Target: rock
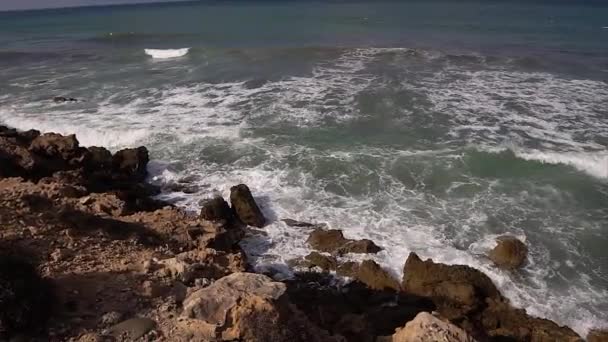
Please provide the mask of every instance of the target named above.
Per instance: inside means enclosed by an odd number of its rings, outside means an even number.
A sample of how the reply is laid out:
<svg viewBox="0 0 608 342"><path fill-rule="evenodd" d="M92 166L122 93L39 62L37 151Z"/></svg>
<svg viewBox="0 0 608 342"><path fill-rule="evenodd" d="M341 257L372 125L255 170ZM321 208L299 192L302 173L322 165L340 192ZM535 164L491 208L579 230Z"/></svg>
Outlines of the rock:
<svg viewBox="0 0 608 342"><path fill-rule="evenodd" d="M101 147L92 146L88 147L89 155L90 155L86 165L89 170L92 171L110 170L112 166L113 161L111 152L105 148Z"/></svg>
<svg viewBox="0 0 608 342"><path fill-rule="evenodd" d="M475 340L460 328L448 322L442 320L426 312L421 312L411 321L407 323L404 327L397 330L390 340L393 342L427 342L431 341L454 342L475 342Z"/></svg>
<svg viewBox="0 0 608 342"><path fill-rule="evenodd" d="M75 135L64 136L60 134L52 133L46 133L39 136L32 141L29 147L29 150L41 156L63 160L68 164L74 164L83 160L86 149L81 149ZM75 162L73 158L79 158Z"/></svg>
<svg viewBox="0 0 608 342"><path fill-rule="evenodd" d="M193 292L183 302L183 316L187 319L193 319L201 322L209 330L208 335L213 336L218 336L219 340L228 341L232 340L255 341L331 341L326 332L321 331L305 319L302 313L298 311L289 303L284 295L286 288L285 284L277 282L266 276L258 274L238 272L222 278L205 288Z"/></svg>
<svg viewBox="0 0 608 342"><path fill-rule="evenodd" d="M75 102L79 101L75 98L59 96L55 96L53 99L53 101L57 103L70 102Z"/></svg>
<svg viewBox="0 0 608 342"><path fill-rule="evenodd" d="M217 196L212 199L205 201L202 206L200 216L203 219L210 221L223 221L227 223L234 222L235 218L232 210L227 203L221 196Z"/></svg>
<svg viewBox="0 0 608 342"><path fill-rule="evenodd" d="M160 285L154 282L149 280L145 280L142 284L141 287L143 296L153 298L159 297L159 296L163 295L165 289Z"/></svg>
<svg viewBox="0 0 608 342"><path fill-rule="evenodd" d="M517 309L512 307L505 298L488 298L486 301L487 307L480 315L480 322L486 334L496 340L505 341L513 340L518 341L534 341L542 342L546 341L583 342L582 338L576 334L573 330L567 327L562 327L551 321L529 316L524 309Z"/></svg>
<svg viewBox="0 0 608 342"><path fill-rule="evenodd" d="M140 146L142 147L121 150L115 153L112 158L112 163L114 171L133 180L142 181L144 180L147 174L147 165L149 161L149 154L146 147Z"/></svg>
<svg viewBox="0 0 608 342"><path fill-rule="evenodd" d="M341 255L349 253L376 253L382 249L376 245L372 241L367 239L357 240L345 239L341 230L325 230L321 228L317 228L312 231L307 240L311 247L319 251Z"/></svg>
<svg viewBox="0 0 608 342"><path fill-rule="evenodd" d="M139 317L127 320L117 324L109 328L106 335L110 335L122 341L134 341L140 338L149 332L156 327L156 322L148 318L143 318Z"/></svg>
<svg viewBox="0 0 608 342"><path fill-rule="evenodd" d="M337 254L341 255L349 253L368 253L376 254L383 249L378 246L372 241L368 239L363 239L359 240L350 241L345 244L338 249Z"/></svg>
<svg viewBox="0 0 608 342"><path fill-rule="evenodd" d="M320 253L316 252L312 252L306 256L305 259L310 267L319 267L325 271L334 270L337 268L337 260L333 257L324 255Z"/></svg>
<svg viewBox="0 0 608 342"><path fill-rule="evenodd" d="M102 325L106 326L118 323L122 320L123 316L121 313L115 311L111 311L106 313L101 317L100 322Z"/></svg>
<svg viewBox="0 0 608 342"><path fill-rule="evenodd" d="M507 236L497 238L497 245L489 254L489 258L498 266L502 268L511 269L519 268L525 262L528 251L526 245L515 237Z"/></svg>
<svg viewBox="0 0 608 342"><path fill-rule="evenodd" d="M588 333L587 338L587 342L608 342L608 330L592 330Z"/></svg>
<svg viewBox="0 0 608 342"><path fill-rule="evenodd" d="M471 267L462 265L447 265L435 263L430 259L423 261L414 253L410 253L404 267L404 273L402 286L403 290L413 294L433 299L441 314L448 319L457 318L484 307L486 298L501 298L500 294L493 282L483 273Z"/></svg>
<svg viewBox="0 0 608 342"><path fill-rule="evenodd" d="M327 224L315 224L306 222L298 221L291 219L282 219L281 221L285 223L287 225L291 227L301 227L310 228L314 227L319 228L325 228Z"/></svg>
<svg viewBox="0 0 608 342"><path fill-rule="evenodd" d="M346 277L350 277L353 278L357 276L359 265L357 262L349 261L338 265L338 266L336 270L337 275Z"/></svg>
<svg viewBox="0 0 608 342"><path fill-rule="evenodd" d="M48 282L40 277L32 265L14 256L1 253L0 258L0 309L0 341L22 333L26 334L37 333L45 328L45 324L50 314L52 301L51 288Z"/></svg>
<svg viewBox="0 0 608 342"><path fill-rule="evenodd" d="M52 261L57 262L63 261L64 260L68 258L71 254L67 249L60 248L56 248L51 254L50 256Z"/></svg>
<svg viewBox="0 0 608 342"><path fill-rule="evenodd" d="M105 339L101 336L95 333L84 333L76 339L76 342L103 342L108 341Z"/></svg>
<svg viewBox="0 0 608 342"><path fill-rule="evenodd" d="M247 185L243 184L240 184L231 188L230 201L233 209L240 220L244 223L251 226L261 228L266 224L266 220L254 199Z"/></svg>
<svg viewBox="0 0 608 342"><path fill-rule="evenodd" d="M391 289L396 291L400 291L401 287L398 281L394 278L385 270L372 260L364 260L357 269L356 277L358 280L365 284L370 288L376 290L382 290Z"/></svg>

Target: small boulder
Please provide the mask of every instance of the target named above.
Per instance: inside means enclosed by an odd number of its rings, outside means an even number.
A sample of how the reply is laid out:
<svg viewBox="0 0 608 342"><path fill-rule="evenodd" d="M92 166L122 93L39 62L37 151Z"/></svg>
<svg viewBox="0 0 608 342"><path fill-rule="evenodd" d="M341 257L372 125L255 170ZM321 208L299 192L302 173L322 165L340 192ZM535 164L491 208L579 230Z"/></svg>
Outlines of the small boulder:
<svg viewBox="0 0 608 342"><path fill-rule="evenodd" d="M92 171L98 172L102 170L110 170L112 166L112 155L110 151L102 147L92 146L88 148L89 154L89 158L87 162L87 168Z"/></svg>
<svg viewBox="0 0 608 342"><path fill-rule="evenodd" d="M235 219L233 212L226 201L220 196L217 196L213 198L204 202L201 209L200 217L205 220L217 222L218 221L223 221L227 223L233 222Z"/></svg>
<svg viewBox="0 0 608 342"><path fill-rule="evenodd" d="M74 134L65 136L55 133L45 133L35 138L31 143L28 149L38 155L50 158L62 159L66 162L72 162L72 159L78 157L83 158L83 152L84 150L79 147L79 143ZM82 159L77 160L82 162Z"/></svg>
<svg viewBox="0 0 608 342"><path fill-rule="evenodd" d="M287 225L291 227L314 228L312 227L319 228L325 228L327 224L316 224L289 219L283 219L281 221L283 222Z"/></svg>
<svg viewBox="0 0 608 342"><path fill-rule="evenodd" d="M371 260L364 260L359 266L357 270L356 277L358 280L365 284L370 288L374 290L384 290L389 289L397 291L401 291L401 286L397 280L391 276L388 272L375 262Z"/></svg>
<svg viewBox="0 0 608 342"><path fill-rule="evenodd" d="M231 188L230 201L233 209L240 220L244 223L248 225L260 228L264 226L266 222L266 220L254 199L249 188L244 184L240 184Z"/></svg>
<svg viewBox="0 0 608 342"><path fill-rule="evenodd" d="M475 340L462 329L448 322L442 320L426 312L421 312L413 320L409 322L402 328L398 328L389 341L396 342L427 342L431 341L454 342L475 342Z"/></svg>
<svg viewBox="0 0 608 342"><path fill-rule="evenodd" d="M115 153L112 158L112 163L114 171L122 175L135 180L144 180L147 174L147 165L149 161L149 154L146 147L141 146L137 148L124 149Z"/></svg>
<svg viewBox="0 0 608 342"><path fill-rule="evenodd" d="M367 239L357 240L346 239L341 230L325 230L322 228L317 228L312 231L307 240L311 247L319 251L326 252L339 255L343 255L349 253L376 253L383 250L372 241Z"/></svg>
<svg viewBox="0 0 608 342"><path fill-rule="evenodd" d="M513 269L518 268L524 264L527 256L528 250L525 244L515 237L509 236L505 236L497 239L497 245L489 254L489 258L499 267L507 269Z"/></svg>
<svg viewBox="0 0 608 342"><path fill-rule="evenodd" d="M305 257L305 259L310 267L318 267L324 270L324 271L335 270L337 266L337 260L333 257L321 254L313 251Z"/></svg>

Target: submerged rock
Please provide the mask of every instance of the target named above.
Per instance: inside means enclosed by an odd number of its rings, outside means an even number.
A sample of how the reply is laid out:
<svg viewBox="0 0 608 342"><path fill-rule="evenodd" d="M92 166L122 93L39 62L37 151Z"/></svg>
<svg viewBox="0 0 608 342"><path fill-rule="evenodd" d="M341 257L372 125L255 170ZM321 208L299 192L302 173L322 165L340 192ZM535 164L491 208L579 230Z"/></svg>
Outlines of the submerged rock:
<svg viewBox="0 0 608 342"><path fill-rule="evenodd" d="M509 269L514 269L522 266L526 259L528 250L525 244L516 238L511 236L505 236L497 239L497 245L489 254L489 258L499 267Z"/></svg>
<svg viewBox="0 0 608 342"><path fill-rule="evenodd" d="M53 101L57 103L70 102L77 102L78 100L79 99L69 97L59 96L55 96L53 99Z"/></svg>
<svg viewBox="0 0 608 342"><path fill-rule="evenodd" d="M442 320L426 312L421 312L411 321L407 323L404 327L399 329L391 337L385 340L395 342L428 342L432 341L453 342L475 342L475 340L460 328L448 322Z"/></svg>
<svg viewBox="0 0 608 342"><path fill-rule="evenodd" d="M266 220L254 199L249 188L244 184L240 184L231 188L230 200L233 209L240 220L244 223L251 226L261 228L266 224Z"/></svg>

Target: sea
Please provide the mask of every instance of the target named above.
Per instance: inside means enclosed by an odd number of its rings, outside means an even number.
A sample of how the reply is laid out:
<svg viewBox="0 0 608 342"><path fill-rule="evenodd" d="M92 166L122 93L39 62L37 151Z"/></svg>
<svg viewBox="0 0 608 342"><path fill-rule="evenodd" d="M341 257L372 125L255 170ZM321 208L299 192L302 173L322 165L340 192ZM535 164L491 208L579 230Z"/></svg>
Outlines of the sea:
<svg viewBox="0 0 608 342"><path fill-rule="evenodd" d="M372 258L399 278L410 251L442 263L471 265L489 275L506 297L535 316L551 319L584 335L591 328L608 328L608 1L575 0L400 0L322 1L220 0L177 3L59 9L0 13L0 124L26 129L76 134L83 146L104 146L112 150L145 144L151 153L150 181L164 188L160 197L195 213L203 201L218 194L228 197L232 185L248 183L270 224L249 234L243 246L256 268L284 279L292 275L289 261L309 254L308 228L289 227L280 220L286 218L316 223L343 230L346 238L370 238L384 249L376 255L346 255L345 260ZM498 269L485 257L501 235L517 236L530 247L525 267L512 271ZM54 103L53 96L73 97L79 102Z"/></svg>

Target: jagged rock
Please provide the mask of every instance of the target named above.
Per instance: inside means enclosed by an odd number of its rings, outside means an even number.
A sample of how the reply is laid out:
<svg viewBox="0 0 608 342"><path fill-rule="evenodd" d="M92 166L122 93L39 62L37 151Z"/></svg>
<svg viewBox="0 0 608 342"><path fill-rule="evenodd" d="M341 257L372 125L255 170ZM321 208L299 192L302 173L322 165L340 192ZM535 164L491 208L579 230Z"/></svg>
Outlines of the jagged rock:
<svg viewBox="0 0 608 342"><path fill-rule="evenodd" d="M222 278L205 288L195 291L186 298L183 303L183 317L203 322L207 330L206 336L218 336L219 340L228 341L233 340L252 341L331 341L326 332L321 331L305 319L302 314L289 303L284 295L286 289L285 284L276 282L264 275L238 272Z"/></svg>
<svg viewBox="0 0 608 342"><path fill-rule="evenodd" d="M230 208L228 204L221 196L217 196L212 199L205 201L202 206L200 216L203 219L211 221L223 221L227 223L232 223L235 219L232 209Z"/></svg>
<svg viewBox="0 0 608 342"><path fill-rule="evenodd" d="M359 266L359 263L351 261L347 261L338 265L336 272L339 276L352 277L356 277L357 275L358 270Z"/></svg>
<svg viewBox="0 0 608 342"><path fill-rule="evenodd" d="M105 313L102 317L101 316L100 323L105 326L118 323L122 318L123 320L123 315L119 312L113 311Z"/></svg>
<svg viewBox="0 0 608 342"><path fill-rule="evenodd" d="M398 329L389 341L396 342L428 342L432 341L453 342L475 342L475 340L460 328L448 322L442 320L426 312L421 312L413 320L409 322L402 328Z"/></svg>
<svg viewBox="0 0 608 342"><path fill-rule="evenodd" d="M370 288L376 290L380 290L391 289L399 292L401 289L399 282L394 278L390 274L374 261L370 260L366 260L361 263L357 269L356 278Z"/></svg>
<svg viewBox="0 0 608 342"><path fill-rule="evenodd" d="M241 253L228 253L211 249L204 249L200 250L195 250L178 254L176 257L158 261L159 268L158 272L187 284L191 283L198 278L219 279L230 273L245 271L245 261Z"/></svg>
<svg viewBox="0 0 608 342"><path fill-rule="evenodd" d="M315 267L313 266L319 267L324 270L327 271L331 270L335 270L337 266L337 260L333 257L321 254L313 251L305 257L305 259L310 267Z"/></svg>
<svg viewBox="0 0 608 342"><path fill-rule="evenodd" d="M55 133L46 133L39 136L32 141L30 145L29 150L38 155L50 158L60 159L73 166L76 162L71 160L74 158L80 158L76 161L82 161L84 157L84 152L86 149L79 148L79 143L74 134L65 136Z"/></svg>
<svg viewBox="0 0 608 342"><path fill-rule="evenodd" d="M520 267L525 262L528 251L526 245L515 237L508 236L504 236L497 239L497 246L489 252L489 257L498 267L509 269L514 269Z"/></svg>
<svg viewBox="0 0 608 342"><path fill-rule="evenodd" d="M587 338L587 342L608 342L608 331L604 330L592 330L588 333Z"/></svg>
<svg viewBox="0 0 608 342"><path fill-rule="evenodd" d="M143 181L147 174L147 165L149 161L149 154L146 147L140 146L141 147L120 150L113 155L112 159L112 163L114 171L133 180Z"/></svg>
<svg viewBox="0 0 608 342"><path fill-rule="evenodd" d="M78 100L79 99L69 97L59 96L55 96L53 99L53 101L57 103L70 102L77 102Z"/></svg>
<svg viewBox="0 0 608 342"><path fill-rule="evenodd" d="M480 315L481 324L487 335L500 340L530 341L539 342L549 341L580 342L584 340L568 327L562 327L551 321L529 316L524 309L516 309L511 306L506 299L502 298L486 298L487 308Z"/></svg>
<svg viewBox="0 0 608 342"><path fill-rule="evenodd" d="M148 318L139 317L127 320L117 324L108 329L107 334L112 336L122 341L135 341L143 336L149 332L156 327L156 322Z"/></svg>
<svg viewBox="0 0 608 342"><path fill-rule="evenodd" d="M430 259L423 261L414 253L410 253L404 267L404 272L402 286L405 291L418 295L432 298L443 316L449 319L460 317L485 306L485 298L499 298L501 295L489 277L482 272L468 266L460 265L447 265L435 263Z"/></svg>
<svg viewBox="0 0 608 342"><path fill-rule="evenodd" d="M307 241L314 249L324 252L341 255L348 253L378 253L381 249L372 241L367 239L357 240L346 239L341 230L325 230L321 228L317 228L311 232Z"/></svg>
<svg viewBox="0 0 608 342"><path fill-rule="evenodd" d="M92 146L87 148L90 154L89 158L87 162L87 168L92 171L96 171L98 172L104 170L110 170L112 166L112 155L110 151L105 148L101 147Z"/></svg>
<svg viewBox="0 0 608 342"><path fill-rule="evenodd" d="M231 188L230 201L233 209L240 220L244 223L251 226L261 228L266 224L266 220L254 199L249 188L244 184L240 184Z"/></svg>
<svg viewBox="0 0 608 342"><path fill-rule="evenodd" d="M38 332L43 329L51 311L51 292L50 287L46 280L40 278L34 267L27 262L21 260L14 256L0 254L0 340L7 339L14 335L22 333L26 334L34 332Z"/></svg>

